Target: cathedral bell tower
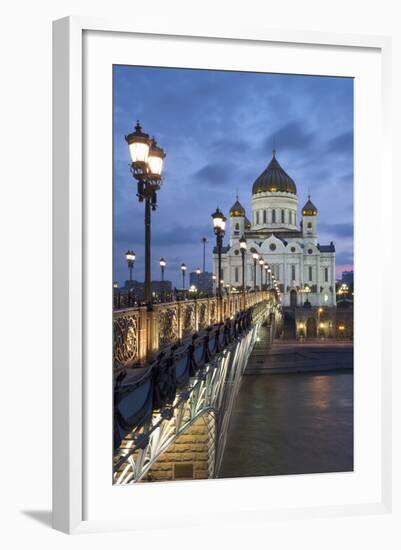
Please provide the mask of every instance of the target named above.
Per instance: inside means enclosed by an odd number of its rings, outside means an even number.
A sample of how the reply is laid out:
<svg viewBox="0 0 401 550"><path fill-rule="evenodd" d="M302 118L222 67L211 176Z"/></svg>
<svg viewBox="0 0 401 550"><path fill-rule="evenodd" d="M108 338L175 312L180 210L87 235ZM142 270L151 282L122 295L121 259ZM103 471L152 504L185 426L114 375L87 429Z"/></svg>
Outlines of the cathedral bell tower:
<svg viewBox="0 0 401 550"><path fill-rule="evenodd" d="M231 208L229 213L230 217L230 246L232 246L234 242L239 240L243 236L245 232L246 217L246 213L244 207L240 203L237 195L237 200Z"/></svg>
<svg viewBox="0 0 401 550"><path fill-rule="evenodd" d="M315 205L311 202L309 194L308 200L302 209L302 234L304 238L309 240L316 244L317 244L317 215L318 211Z"/></svg>

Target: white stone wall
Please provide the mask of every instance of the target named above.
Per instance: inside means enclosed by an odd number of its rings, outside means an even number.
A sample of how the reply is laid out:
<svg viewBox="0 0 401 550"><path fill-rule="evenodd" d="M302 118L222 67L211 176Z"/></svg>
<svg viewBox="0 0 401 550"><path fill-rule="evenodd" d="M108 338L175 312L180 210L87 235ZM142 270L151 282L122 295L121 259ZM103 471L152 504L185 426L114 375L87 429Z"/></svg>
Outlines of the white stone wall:
<svg viewBox="0 0 401 550"><path fill-rule="evenodd" d="M245 271L245 284L252 289L254 285L254 265L252 254L252 248L270 265L276 278L283 288L282 302L285 307L290 305L291 290L297 290L297 305L302 306L307 299L314 306L332 306L336 305L335 284L335 253L321 253L318 248L317 216L302 216L302 236L285 237L285 242L273 234L262 242L258 239L252 240L245 230L245 218L237 217L230 218L230 228L229 251L222 256L222 268L224 284L240 288L242 284L242 258L239 245L239 239L243 234L247 239L247 249ZM300 231L300 224L296 217L298 202L297 196L290 193L277 193L267 192L253 195L252 202L251 233L258 230L277 231L276 235L280 236L280 231ZM256 267L256 286L261 287L261 273L259 263ZM308 286L314 291L307 295L298 291ZM214 256L214 273L217 274L217 256ZM265 284L265 270L262 274L262 284ZM276 213L276 220L274 223L272 215L274 209ZM284 222L281 220L283 211Z"/></svg>
<svg viewBox="0 0 401 550"><path fill-rule="evenodd" d="M230 246L236 240L237 240L243 236L245 232L245 218L241 217L230 217Z"/></svg>
<svg viewBox="0 0 401 550"><path fill-rule="evenodd" d="M302 232L304 238L310 240L315 244L318 242L317 237L317 216L302 216Z"/></svg>
<svg viewBox="0 0 401 550"><path fill-rule="evenodd" d="M278 281L284 288L282 302L284 306L290 306L290 293L294 288L297 292L297 305L301 306L307 299L313 305L333 306L336 302L335 289L335 253L321 253L313 241L300 238L288 239L286 245L275 236L271 236L260 244L255 241L248 240L248 248L245 260L245 284L253 289L254 275L254 264L250 248L255 248L258 253L271 267ZM233 240L229 251L222 258L223 282L239 288L242 284L242 258L240 252L238 240ZM260 265L256 265L256 285L260 287L261 281ZM314 291L307 295L299 292L306 284ZM214 256L214 271L217 275L217 256ZM262 283L265 284L265 271L263 270Z"/></svg>
<svg viewBox="0 0 401 550"><path fill-rule="evenodd" d="M298 201L296 195L289 193L278 193L267 192L263 193L258 193L252 196L252 215L251 219L252 229L256 230L263 229L282 229L293 230L298 228L299 222L297 218L297 213ZM274 220L273 211L275 211L275 222Z"/></svg>

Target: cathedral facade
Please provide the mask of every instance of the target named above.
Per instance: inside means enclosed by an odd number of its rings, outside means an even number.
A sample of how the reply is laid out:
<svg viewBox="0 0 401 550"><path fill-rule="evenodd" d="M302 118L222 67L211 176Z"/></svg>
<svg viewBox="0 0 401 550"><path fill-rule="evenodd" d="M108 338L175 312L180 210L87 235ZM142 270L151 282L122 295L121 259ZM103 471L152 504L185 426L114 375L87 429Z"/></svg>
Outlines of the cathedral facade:
<svg viewBox="0 0 401 550"><path fill-rule="evenodd" d="M320 244L318 237L318 210L309 197L298 218L298 199L296 184L280 165L273 151L273 157L268 166L255 181L252 188L252 212L249 220L238 198L230 210L229 244L223 247L222 260L222 280L231 287L242 288L242 257L240 249L240 239L246 238L245 271L245 287L249 289L264 287L272 281L265 269L260 268L259 259L267 263L279 286L283 306L295 307L308 306L321 306L332 307L336 305L335 247L332 241L329 245ZM214 263L214 273L217 273L217 254L215 249L213 257ZM254 258L256 253L258 257L255 271Z"/></svg>

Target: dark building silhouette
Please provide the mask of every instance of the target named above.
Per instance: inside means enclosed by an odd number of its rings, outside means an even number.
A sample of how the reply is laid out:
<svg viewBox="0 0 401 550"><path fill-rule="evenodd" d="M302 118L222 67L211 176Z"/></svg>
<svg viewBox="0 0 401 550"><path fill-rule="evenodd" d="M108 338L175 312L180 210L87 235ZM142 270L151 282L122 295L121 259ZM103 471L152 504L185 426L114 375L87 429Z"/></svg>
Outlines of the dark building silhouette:
<svg viewBox="0 0 401 550"><path fill-rule="evenodd" d="M198 275L195 271L190 273L189 282L190 286L193 285L201 292L212 292L213 288L213 284L212 273L208 272L203 272Z"/></svg>

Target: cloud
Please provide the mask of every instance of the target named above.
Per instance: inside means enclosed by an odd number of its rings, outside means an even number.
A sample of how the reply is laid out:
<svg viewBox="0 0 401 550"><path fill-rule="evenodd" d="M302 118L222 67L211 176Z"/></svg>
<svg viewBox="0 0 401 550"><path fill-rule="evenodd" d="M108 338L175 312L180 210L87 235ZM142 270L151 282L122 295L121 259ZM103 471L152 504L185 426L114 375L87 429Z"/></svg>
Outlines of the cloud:
<svg viewBox="0 0 401 550"><path fill-rule="evenodd" d="M296 120L287 123L274 132L265 140L263 145L265 149L271 148L271 149L275 148L280 152L296 151L309 149L311 145L315 142L316 137L314 133L306 129L307 123L306 119L302 121Z"/></svg>
<svg viewBox="0 0 401 550"><path fill-rule="evenodd" d="M124 137L139 117L145 131L154 135L166 152L164 182L158 197L159 208L152 216L152 260L156 269L159 256L169 257L169 266L184 260L190 270L201 263L202 248L199 242L201 235L213 239L210 215L217 205L227 214L234 201L237 190L249 217L252 184L270 161L273 147L277 149L278 161L297 184L299 205L303 205L309 191L319 211L319 231L323 242L334 240L339 254L348 253L348 259L352 261L352 197L353 173L352 138L353 88L352 79L289 75L143 67L114 66L114 210L115 278L122 281L126 276L125 247L133 247L138 255L136 270L140 273L144 242L143 207L135 198L135 183L129 173L129 154ZM211 267L211 254L208 248L207 263Z"/></svg>
<svg viewBox="0 0 401 550"><path fill-rule="evenodd" d="M232 165L225 164L221 163L216 163L212 164L208 164L199 169L193 176L195 180L200 183L205 185L212 186L219 186L228 184L231 180L230 175L231 177L233 173L233 169Z"/></svg>
<svg viewBox="0 0 401 550"><path fill-rule="evenodd" d="M347 252L341 252L336 254L336 264L339 265L353 265L353 256L351 253Z"/></svg>
<svg viewBox="0 0 401 550"><path fill-rule="evenodd" d="M347 131L335 137L328 141L327 146L327 151L330 153L335 153L346 154L350 155L353 151L353 131Z"/></svg>
<svg viewBox="0 0 401 550"><path fill-rule="evenodd" d="M158 231L153 231L152 238L152 246L173 247L179 245L185 245L200 241L201 237L210 233L210 226L205 223L204 225L185 225L171 224L166 228L160 228L160 220ZM114 237L115 242L124 247L138 245L143 247L144 237L144 226L140 224L135 226L129 226L125 225L115 230Z"/></svg>
<svg viewBox="0 0 401 550"><path fill-rule="evenodd" d="M353 224L349 222L343 223L323 223L325 222L319 224L319 229L323 232L334 236L335 237L353 237Z"/></svg>

